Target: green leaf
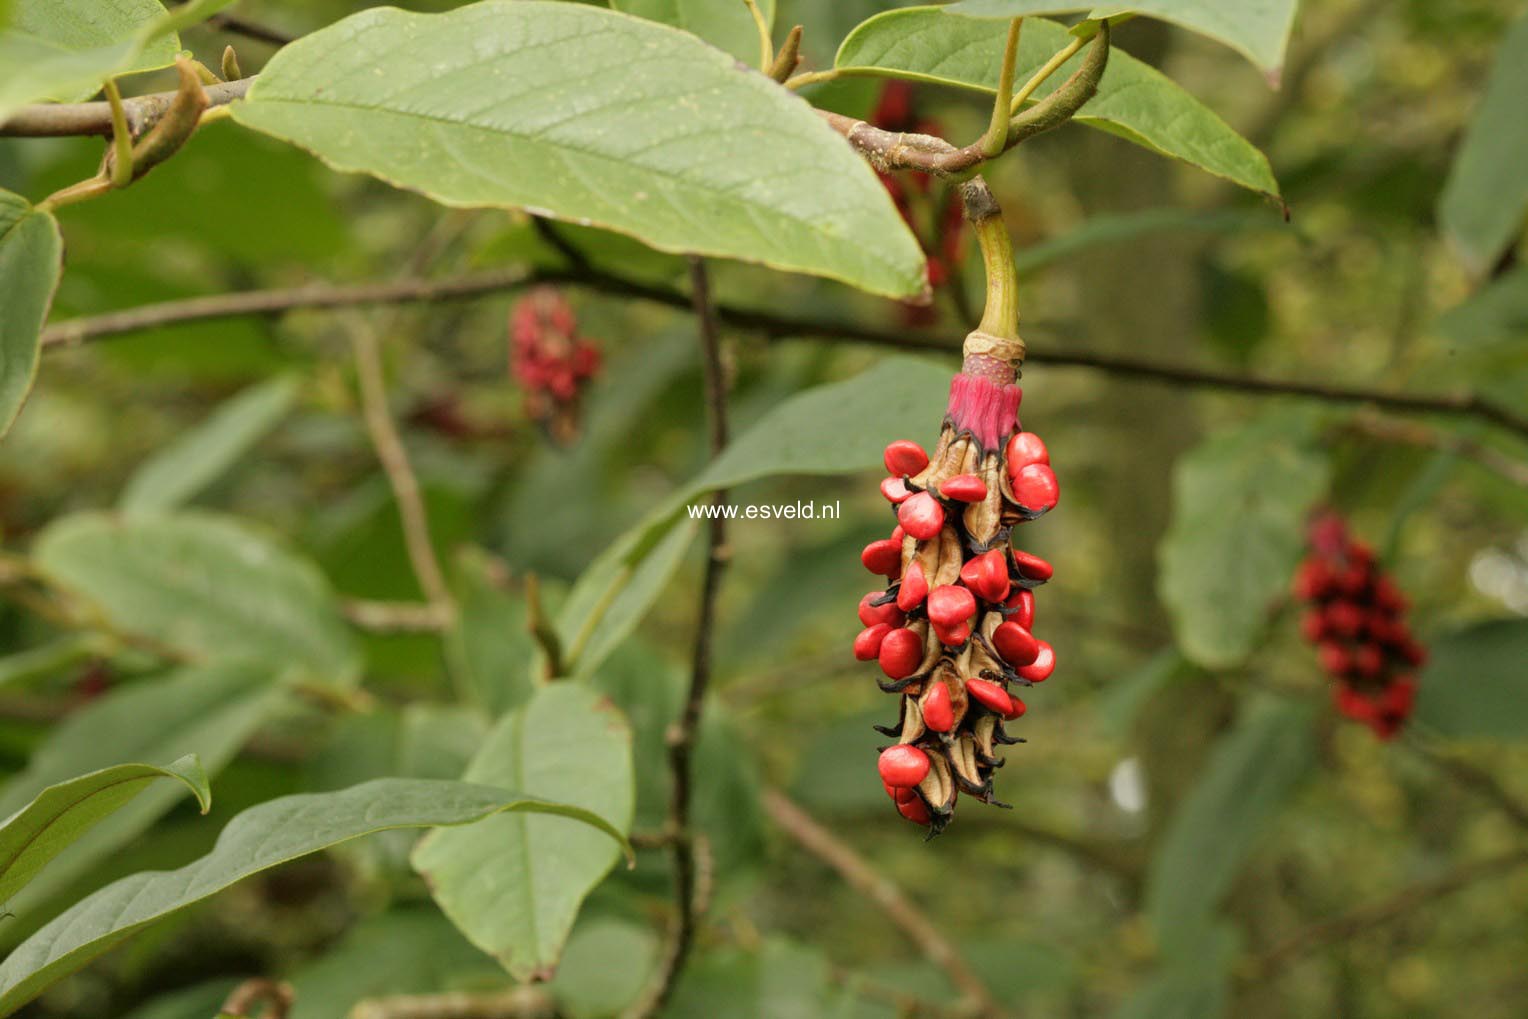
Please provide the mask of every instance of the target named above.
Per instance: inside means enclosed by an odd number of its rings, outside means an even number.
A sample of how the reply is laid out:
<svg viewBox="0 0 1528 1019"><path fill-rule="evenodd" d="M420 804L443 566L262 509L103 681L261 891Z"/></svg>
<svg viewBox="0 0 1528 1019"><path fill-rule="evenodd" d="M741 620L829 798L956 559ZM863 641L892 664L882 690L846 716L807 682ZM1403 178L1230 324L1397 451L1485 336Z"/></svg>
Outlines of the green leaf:
<svg viewBox="0 0 1528 1019"><path fill-rule="evenodd" d="M440 912L427 904L421 907L397 908L359 922L338 944L289 976L296 993L289 1019L339 1019L350 1014L353 1007L362 1000L398 994L429 994L484 985L495 977L502 980L501 972L462 937Z"/></svg>
<svg viewBox="0 0 1528 1019"><path fill-rule="evenodd" d="M1528 215L1528 175L1522 171L1528 160L1528 119L1523 116L1522 102L1528 91L1528 15L1522 16L1501 42L1486 91L1455 158L1438 204L1438 218L1446 236L1454 243L1472 273L1484 275L1522 232Z"/></svg>
<svg viewBox="0 0 1528 1019"><path fill-rule="evenodd" d="M1059 262L1105 246L1123 244L1156 234L1239 234L1252 231L1293 232L1291 227L1265 210L1219 210L1209 211L1181 208L1165 207L1122 213L1093 215L1069 231L1020 249L1015 254L1015 265L1021 276L1032 274Z"/></svg>
<svg viewBox="0 0 1528 1019"><path fill-rule="evenodd" d="M101 639L99 635L86 633L70 633L48 643L0 657L0 687L23 684L38 678L56 675L67 669L99 656L109 650L109 642Z"/></svg>
<svg viewBox="0 0 1528 1019"><path fill-rule="evenodd" d="M1151 66L1115 48L1097 92L1074 119L1114 134L1151 150L1188 163L1254 191L1277 196L1280 190L1265 156L1210 109ZM955 16L943 7L914 7L885 12L862 23L844 40L835 59L835 67L855 73L882 74L926 80L995 93L1005 40L1004 32L993 21ZM1050 21L1031 20L1024 23L1017 64L1017 79L1022 81L1072 40L1065 26ZM1036 90L1034 100L1043 99L1059 86L1083 58L1079 53Z"/></svg>
<svg viewBox="0 0 1528 1019"><path fill-rule="evenodd" d="M1478 348L1508 343L1528 334L1528 265L1518 265L1488 283L1463 302L1444 313L1437 322L1437 331L1457 342Z"/></svg>
<svg viewBox="0 0 1528 1019"><path fill-rule="evenodd" d="M143 463L130 478L119 501L120 511L130 516L178 509L219 477L287 415L298 392L296 379L280 377L250 387L220 405L202 424L187 431Z"/></svg>
<svg viewBox="0 0 1528 1019"><path fill-rule="evenodd" d="M1268 823L1315 760L1314 709L1307 703L1256 704L1216 745L1201 771L1202 776L1177 808L1150 863L1144 907L1165 950L1183 955L1186 947L1201 942L1212 926L1214 913Z"/></svg>
<svg viewBox="0 0 1528 1019"><path fill-rule="evenodd" d="M575 1017L599 1017L619 1015L642 992L658 962L660 947L657 936L651 927L604 918L579 925L570 938L550 988L563 1012Z"/></svg>
<svg viewBox="0 0 1528 1019"><path fill-rule="evenodd" d="M1134 0L1127 4L1070 3L1065 0L962 0L948 8L952 13L988 18L1067 13L1087 11L1090 18L1112 16L1127 10L1168 21L1226 44L1244 55L1268 75L1272 83L1277 84L1281 72L1298 0Z"/></svg>
<svg viewBox="0 0 1528 1019"><path fill-rule="evenodd" d="M760 41L758 29L745 3L713 0L611 0L611 6L616 10L671 25L691 33L723 50L749 67L756 67L760 58ZM775 0L760 0L759 5L768 25L774 25Z"/></svg>
<svg viewBox="0 0 1528 1019"><path fill-rule="evenodd" d="M670 530L630 572L623 580L616 595L602 612L589 616L583 624L589 635L576 659L567 664L571 673L582 678L597 670L609 655L635 630L674 575L699 527L695 520L683 520ZM566 624L571 628L578 625L578 620L569 617Z"/></svg>
<svg viewBox="0 0 1528 1019"><path fill-rule="evenodd" d="M1242 428L1220 432L1180 459L1173 471L1173 519L1159 549L1159 593L1171 613L1177 639L1186 657L1209 668L1230 667L1244 660L1267 625L1269 606L1286 588L1304 545L1303 529L1310 508L1327 490L1331 465L1319 442L1319 417L1303 408L1266 414Z"/></svg>
<svg viewBox="0 0 1528 1019"><path fill-rule="evenodd" d="M595 609L629 581L637 566L654 550L678 521L688 516L684 508L705 493L778 474L825 475L877 470L885 443L904 434L907 421L939 420L945 409L950 378L948 367L910 358L890 358L851 380L814 388L783 401L724 450L721 455L637 525L618 538L582 573L559 615L559 632L570 641Z"/></svg>
<svg viewBox="0 0 1528 1019"><path fill-rule="evenodd" d="M0 438L8 432L29 392L36 375L39 356L39 337L61 275L63 246L58 224L50 213L39 212L19 196L0 189L0 310L0 432Z"/></svg>
<svg viewBox="0 0 1528 1019"><path fill-rule="evenodd" d="M612 838L611 846L625 846L623 834L597 814L572 806L471 783L407 779L378 779L343 791L282 797L244 811L228 823L211 853L175 871L139 873L116 882L83 899L30 937L0 964L0 1016L9 1015L64 976L74 972L144 928L241 881L283 863L371 833L395 829L463 825L502 813L552 814L591 826Z"/></svg>
<svg viewBox="0 0 1528 1019"><path fill-rule="evenodd" d="M433 832L420 842L413 855L414 866L426 879L437 903L471 942L498 959L517 980L550 973L555 966L585 896L613 866L619 855L610 840L559 818L513 816L496 818L470 829ZM587 687L562 681L542 688L526 706L504 717L492 731L463 777L466 781L525 788L578 807L601 819L606 831L629 831L634 803L630 729L615 707Z"/></svg>
<svg viewBox="0 0 1528 1019"><path fill-rule="evenodd" d="M1455 739L1524 740L1528 733L1528 620L1516 618L1483 622L1439 636L1430 642L1428 663L1419 680L1417 714L1420 721Z"/></svg>
<svg viewBox="0 0 1528 1019"><path fill-rule="evenodd" d="M0 825L0 902L7 902L58 854L161 777L175 778L194 794L204 815L210 808L210 790L205 772L195 755L187 755L164 767L144 764L122 764L97 771L45 788L34 800Z"/></svg>
<svg viewBox="0 0 1528 1019"><path fill-rule="evenodd" d="M53 581L93 602L115 628L160 642L199 659L244 659L303 669L313 680L333 684L353 681L357 666L357 649L331 591L315 567L236 519L194 511L125 520L99 513L76 514L51 524L36 542L33 555L39 568Z"/></svg>
<svg viewBox="0 0 1528 1019"><path fill-rule="evenodd" d="M1204 931L1191 946L1182 946L1163 962L1155 974L1125 1000L1120 1009L1115 1012L1115 1019L1216 1019L1225 1014L1230 1000L1232 979L1241 943L1239 932L1228 923L1214 923Z"/></svg>
<svg viewBox="0 0 1528 1019"><path fill-rule="evenodd" d="M42 100L75 101L87 98L99 90L107 78L168 65L174 61L180 49L177 30L206 17L233 0L193 0L168 14L159 0L18 0L10 24L0 27L0 123L25 104Z"/></svg>
<svg viewBox="0 0 1528 1019"><path fill-rule="evenodd" d="M71 780L81 772L108 768L133 760L172 760L194 754L207 774L216 776L253 734L285 702L286 692L274 682L269 669L222 665L182 669L162 679L140 682L108 694L76 712L52 730L45 742L33 753L25 770L11 779L0 793L0 816L12 814L53 786ZM44 901L142 833L177 802L181 793L173 786L150 787L117 809L57 857L23 894L7 903L12 912L25 918Z"/></svg>
<svg viewBox="0 0 1528 1019"><path fill-rule="evenodd" d="M873 173L804 101L683 31L593 7L535 0L487 0L446 13L427 16L379 7L354 15L277 52L233 116L242 123L310 149L338 170L366 172L454 207L507 206L630 234L661 250L736 258L832 278L894 298L918 295L925 286L923 255Z"/></svg>
<svg viewBox="0 0 1528 1019"><path fill-rule="evenodd" d="M497 583L491 561L480 549L467 548L458 556L457 585L458 612L453 626L447 637L447 653L463 699L483 710L492 719L527 702L535 690L531 669L537 650L528 629L524 600Z"/></svg>

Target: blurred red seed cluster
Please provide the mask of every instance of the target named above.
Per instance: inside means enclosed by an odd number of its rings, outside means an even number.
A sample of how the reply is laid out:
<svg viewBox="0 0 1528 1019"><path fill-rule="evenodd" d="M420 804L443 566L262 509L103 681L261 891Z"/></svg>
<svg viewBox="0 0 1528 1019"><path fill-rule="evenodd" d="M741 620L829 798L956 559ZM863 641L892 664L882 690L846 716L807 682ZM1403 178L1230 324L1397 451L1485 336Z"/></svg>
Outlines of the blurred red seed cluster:
<svg viewBox="0 0 1528 1019"><path fill-rule="evenodd" d="M1301 623L1303 636L1315 645L1321 666L1335 680L1334 695L1338 711L1352 720L1368 725L1380 739L1389 740L1397 734L1411 713L1416 692L1415 670L1426 660L1426 649L1416 641L1405 619L1410 604L1378 563L1371 547L1351 537L1342 518L1328 511L1315 517L1308 528L1309 552L1294 576L1293 594L1309 605Z"/></svg>
<svg viewBox="0 0 1528 1019"><path fill-rule="evenodd" d="M588 383L601 369L601 355L597 344L579 334L576 316L566 298L554 288L540 287L531 291L512 308L509 322L511 374L524 391L527 411L557 442L568 442L577 436L580 398Z"/></svg>
<svg viewBox="0 0 1528 1019"><path fill-rule="evenodd" d="M931 287L937 289L952 282L963 259L964 216L959 195L953 188L936 189L930 175L911 172L899 174L883 173L879 176L901 214L918 240L926 256L928 280ZM942 135L941 125L937 121L920 117L916 107L916 92L911 82L891 79L884 87L871 120L884 130ZM928 325L936 318L932 305L904 305L904 320L910 325Z"/></svg>

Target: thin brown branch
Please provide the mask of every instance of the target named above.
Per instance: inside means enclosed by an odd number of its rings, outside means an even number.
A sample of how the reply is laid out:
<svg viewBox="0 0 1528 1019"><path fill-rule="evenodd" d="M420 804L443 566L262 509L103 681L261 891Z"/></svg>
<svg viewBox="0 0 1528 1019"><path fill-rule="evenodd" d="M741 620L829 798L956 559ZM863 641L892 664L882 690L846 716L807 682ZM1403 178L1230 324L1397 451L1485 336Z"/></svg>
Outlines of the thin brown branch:
<svg viewBox="0 0 1528 1019"><path fill-rule="evenodd" d="M112 114L110 102L105 101L68 104L37 104L24 107L0 124L0 136L35 137L98 136L109 137L112 133ZM156 123L170 108L178 93L171 91L144 95L124 100L122 105L131 131L135 137ZM225 105L244 96L255 78L248 78L206 86L205 92L209 108Z"/></svg>
<svg viewBox="0 0 1528 1019"><path fill-rule="evenodd" d="M1492 447L1469 437L1440 432L1417 422L1388 418L1370 414L1360 414L1348 421L1345 427L1355 434L1383 442L1415 446L1447 453L1470 459L1516 486L1528 488L1528 464L1509 457Z"/></svg>
<svg viewBox="0 0 1528 1019"><path fill-rule="evenodd" d="M342 610L348 622L362 629L382 633L424 633L441 632L449 628L452 622L452 615L437 605L424 602L396 602L350 599L342 603Z"/></svg>
<svg viewBox="0 0 1528 1019"><path fill-rule="evenodd" d="M366 322L347 317L347 325L358 376L363 416L368 433L395 498L408 556L422 593L438 614L454 614L454 604L431 539L427 513L417 479L388 407L386 386L379 342L375 332Z"/></svg>
<svg viewBox="0 0 1528 1019"><path fill-rule="evenodd" d="M189 322L248 316L274 316L300 309L329 309L364 305L462 300L543 283L573 286L676 308L690 308L690 297L674 289L641 283L594 269L505 269L438 279L412 279L344 285L320 284L227 294L158 303L55 323L43 331L42 343L49 348ZM1095 370L1125 379L1262 396L1295 396L1336 403L1365 404L1393 412L1477 418L1528 438L1528 418L1471 392L1415 394L1375 388L1288 379L1275 379L1160 363L1136 357L1073 349L1049 350L1029 347L1026 362ZM944 334L800 317L721 304L714 311L724 326L758 333L770 339L795 338L864 343L904 351L955 354L960 342Z"/></svg>
<svg viewBox="0 0 1528 1019"><path fill-rule="evenodd" d="M656 977L640 1001L627 1012L630 1019L647 1019L663 1010L691 953L700 916L709 896L709 854L693 830L691 822L693 756L712 670L712 653L718 596L729 555L725 517L719 512L709 518L706 560L692 658L690 682L681 714L666 735L672 784L667 822L674 873L675 911ZM701 344L710 451L713 460L728 444L727 382L721 356L719 322L704 261L691 257L691 298ZM724 489L712 493L712 506L726 507L728 496Z"/></svg>
<svg viewBox="0 0 1528 1019"><path fill-rule="evenodd" d="M795 842L832 868L853 888L875 904L930 962L940 968L979 1015L993 1016L1000 1014L1000 1009L990 990L928 916L906 896L898 885L880 874L851 847L818 823L800 807L776 789L765 789L762 796L763 805L775 823Z"/></svg>
<svg viewBox="0 0 1528 1019"><path fill-rule="evenodd" d="M296 40L296 35L232 14L220 13L213 16L205 23L209 26L225 32L278 47L287 45Z"/></svg>
<svg viewBox="0 0 1528 1019"><path fill-rule="evenodd" d="M818 114L878 170L913 170L945 177L961 177L982 163L1032 137L1066 123L1092 98L1108 62L1110 30L1104 21L1081 66L1049 96L1015 116L1009 123L1007 136L995 153L987 147L986 136L961 148L931 135L888 131L851 117L819 109Z"/></svg>
<svg viewBox="0 0 1528 1019"><path fill-rule="evenodd" d="M363 1001L352 1008L347 1019L545 1019L556 1014L555 1007L544 989L533 985L526 985L506 991L479 993L460 992L425 995L404 995Z"/></svg>
<svg viewBox="0 0 1528 1019"><path fill-rule="evenodd" d="M295 999L295 994L291 985L264 978L254 978L245 981L234 988L221 1008L221 1016L257 1019L251 1010L258 1004L264 1003L264 1007L258 1019L286 1019Z"/></svg>
<svg viewBox="0 0 1528 1019"><path fill-rule="evenodd" d="M1272 977L1302 957L1323 948L1350 940L1376 928L1403 918L1478 881L1504 874L1528 862L1528 849L1519 849L1476 861L1434 878L1414 883L1383 899L1306 928L1259 956L1243 969L1243 979L1250 983L1257 983Z"/></svg>

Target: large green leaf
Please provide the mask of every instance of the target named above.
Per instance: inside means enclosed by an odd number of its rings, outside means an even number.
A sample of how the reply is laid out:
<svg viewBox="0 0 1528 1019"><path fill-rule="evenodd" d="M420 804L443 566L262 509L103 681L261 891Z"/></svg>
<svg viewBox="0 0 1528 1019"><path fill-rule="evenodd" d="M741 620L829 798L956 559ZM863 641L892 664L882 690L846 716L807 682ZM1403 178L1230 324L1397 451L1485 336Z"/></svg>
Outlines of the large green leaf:
<svg viewBox="0 0 1528 1019"><path fill-rule="evenodd" d="M1528 265L1520 264L1492 280L1460 304L1448 310L1437 320L1437 330L1449 339L1478 349L1511 342L1528 334Z"/></svg>
<svg viewBox="0 0 1528 1019"><path fill-rule="evenodd" d="M1439 200L1438 217L1446 235L1455 244L1473 273L1482 274L1489 270L1504 250L1523 233L1528 210L1528 174L1522 171L1528 160L1528 117L1524 117L1523 100L1528 94L1528 15L1523 16L1501 42L1484 97L1460 147Z"/></svg>
<svg viewBox="0 0 1528 1019"><path fill-rule="evenodd" d="M447 13L427 16L378 7L352 16L279 51L233 115L242 123L309 148L336 169L367 172L452 206L508 206L630 234L659 249L738 258L832 278L896 298L919 294L925 285L922 253L873 173L804 101L685 32L600 8L535 0L487 0Z"/></svg>
<svg viewBox="0 0 1528 1019"><path fill-rule="evenodd" d="M216 775L246 743L255 730L284 703L285 693L274 681L269 669L227 664L183 669L164 679L136 683L100 698L59 724L31 757L26 768L0 789L0 816L12 814L55 785L72 780L83 771L95 771L137 760L172 760L194 754L207 774ZM181 790L166 783L148 788L116 809L61 853L39 877L6 905L19 916L27 918L31 910L143 832L178 801Z"/></svg>
<svg viewBox="0 0 1528 1019"><path fill-rule="evenodd" d="M292 377L280 377L248 388L222 404L200 425L187 431L143 463L130 478L118 503L124 514L139 515L178 508L216 480L284 417L296 399L297 383Z"/></svg>
<svg viewBox="0 0 1528 1019"><path fill-rule="evenodd" d="M1094 96L1075 119L1259 192L1277 195L1279 188L1264 154L1234 131L1217 114L1152 67L1116 49ZM993 21L956 16L939 7L917 7L885 12L861 24L842 42L834 66L852 73L875 73L911 77L995 93L1006 35ZM1025 79L1072 39L1066 28L1052 21L1027 21L1021 36L1017 67L1019 80ZM1083 58L1078 54L1036 91L1036 101L1052 93Z"/></svg>
<svg viewBox="0 0 1528 1019"><path fill-rule="evenodd" d="M1245 55L1276 82L1281 71L1298 0L1133 0L1129 3L1098 5L1091 3L1072 3L1065 0L961 0L949 9L960 14L982 17L1008 17L1088 11L1090 17L1110 16L1129 10L1171 22L1224 43Z"/></svg>
<svg viewBox="0 0 1528 1019"><path fill-rule="evenodd" d="M180 48L176 31L206 17L233 0L192 0L169 14L158 0L17 0L9 24L0 24L0 121L4 121L22 105L42 100L74 101L90 97L110 77L163 66L173 62Z"/></svg>
<svg viewBox="0 0 1528 1019"><path fill-rule="evenodd" d="M598 814L579 808L472 783L407 779L379 779L337 792L288 796L266 802L241 813L230 822L209 854L175 871L139 873L116 882L83 899L29 938L0 964L0 1016L11 1014L54 982L75 971L149 925L264 870L364 835L392 829L463 825L500 813L540 813L575 820L606 834L610 847L624 846L624 835Z"/></svg>
<svg viewBox="0 0 1528 1019"><path fill-rule="evenodd" d="M193 754L165 766L142 764L122 764L96 771L45 788L34 800L0 825L0 902L7 902L59 853L162 776L177 779L195 795L204 814L211 807L206 772Z"/></svg>
<svg viewBox="0 0 1528 1019"><path fill-rule="evenodd" d="M1303 547L1303 527L1312 504L1327 490L1331 465L1318 440L1319 417L1299 408L1264 415L1245 426L1217 434L1177 462L1173 476L1173 518L1159 549L1159 594L1170 610L1178 642L1189 659L1210 668L1227 667L1243 661L1268 623L1269 606L1287 586Z"/></svg>
<svg viewBox="0 0 1528 1019"><path fill-rule="evenodd" d="M760 39L756 24L745 3L710 0L611 0L611 6L616 10L674 26L689 32L720 48L748 66L756 66L760 58ZM769 25L774 24L775 0L760 0L759 7Z"/></svg>
<svg viewBox="0 0 1528 1019"><path fill-rule="evenodd" d="M439 830L422 839L412 856L415 868L426 877L435 900L470 941L499 960L518 980L548 974L555 966L585 896L617 861L616 846L605 837L559 818L507 816L462 831ZM536 790L537 794L570 803L599 818L609 830L629 831L634 803L630 729L615 707L586 686L561 681L541 688L526 706L503 717L464 774L465 781Z"/></svg>
<svg viewBox="0 0 1528 1019"><path fill-rule="evenodd" d="M887 442L905 436L909 422L937 422L944 413L950 377L949 368L911 358L890 358L852 379L808 390L780 403L644 520L615 540L581 575L559 616L559 630L566 641L577 633L596 608L627 582L640 564L686 514L685 508L704 493L779 474L824 475L875 470Z"/></svg>
<svg viewBox="0 0 1528 1019"><path fill-rule="evenodd" d="M61 274L63 244L57 223L50 213L39 212L19 196L0 189L0 397L0 438L7 432L18 414L35 378L39 355L39 337Z"/></svg>
<svg viewBox="0 0 1528 1019"><path fill-rule="evenodd" d="M1161 944L1170 953L1182 955L1188 946L1201 943L1213 926L1214 913L1267 824L1315 761L1314 708L1308 703L1269 704L1253 704L1244 718L1218 742L1201 772L1202 777L1177 808L1149 866L1145 908Z"/></svg>
<svg viewBox="0 0 1528 1019"><path fill-rule="evenodd" d="M1417 716L1419 720L1450 737L1513 740L1528 740L1528 619L1500 619L1481 623L1439 636L1429 644L1430 660L1419 680Z"/></svg>
<svg viewBox="0 0 1528 1019"><path fill-rule="evenodd" d="M458 612L446 643L452 673L463 699L481 709L491 719L528 702L535 688L532 670L537 651L528 627L525 601L502 586L495 578L491 562L482 551L468 547L458 556L457 583Z"/></svg>
<svg viewBox="0 0 1528 1019"><path fill-rule="evenodd" d="M35 562L50 579L94 603L114 627L155 640L199 659L245 659L299 668L318 681L333 683L352 681L357 667L356 646L325 580L312 565L237 520L199 511L124 519L94 512L66 517L49 526L34 547Z"/></svg>

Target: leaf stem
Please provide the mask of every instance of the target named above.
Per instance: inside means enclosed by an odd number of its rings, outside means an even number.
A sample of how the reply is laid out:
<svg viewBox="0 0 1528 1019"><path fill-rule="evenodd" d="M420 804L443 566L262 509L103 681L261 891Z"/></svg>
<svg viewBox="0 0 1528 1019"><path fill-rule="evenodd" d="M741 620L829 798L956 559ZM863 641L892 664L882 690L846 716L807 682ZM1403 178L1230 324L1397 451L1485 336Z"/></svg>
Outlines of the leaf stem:
<svg viewBox="0 0 1528 1019"><path fill-rule="evenodd" d="M845 75L841 69L831 68L822 71L806 72L792 76L784 82L785 87L792 90L797 90L805 86L832 81Z"/></svg>
<svg viewBox="0 0 1528 1019"><path fill-rule="evenodd" d="M1015 72L1015 66L1023 19L1014 17L1009 23L996 94L989 125L981 141L981 150L984 156L989 159L999 155L1006 149L1009 122L1011 118L1010 108Z"/></svg>
<svg viewBox="0 0 1528 1019"><path fill-rule="evenodd" d="M756 0L743 0L751 15L759 36L760 48L760 56L759 69L766 74L770 73L774 63L774 53L770 28Z"/></svg>
<svg viewBox="0 0 1528 1019"><path fill-rule="evenodd" d="M1081 50L1087 39L1075 38L1065 47L1056 53L1030 77L1020 89L1013 95L1009 109L1010 116L1017 115L1036 90L1057 70Z"/></svg>
<svg viewBox="0 0 1528 1019"><path fill-rule="evenodd" d="M119 89L115 79L108 79L103 86L110 110L112 127L112 147L113 159L110 172L111 186L118 188L125 187L132 181L133 169L132 134L128 124Z"/></svg>
<svg viewBox="0 0 1528 1019"><path fill-rule="evenodd" d="M966 217L976 236L983 257L986 279L986 300L983 315L977 327L979 332L1000 340L1018 340L1019 304L1018 280L1010 236L997 201L983 178L978 175L961 185L960 190Z"/></svg>

